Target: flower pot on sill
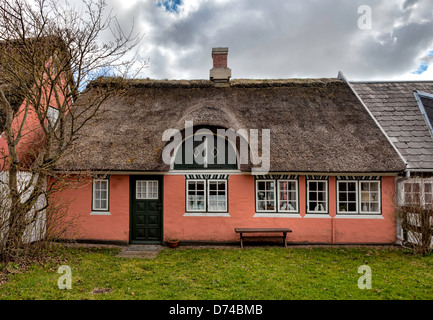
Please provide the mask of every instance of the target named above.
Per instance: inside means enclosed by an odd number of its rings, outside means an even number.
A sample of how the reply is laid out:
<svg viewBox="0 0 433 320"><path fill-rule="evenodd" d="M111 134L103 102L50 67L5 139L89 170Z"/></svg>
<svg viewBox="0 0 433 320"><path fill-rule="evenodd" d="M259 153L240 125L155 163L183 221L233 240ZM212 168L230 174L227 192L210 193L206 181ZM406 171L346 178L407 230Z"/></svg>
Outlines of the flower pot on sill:
<svg viewBox="0 0 433 320"><path fill-rule="evenodd" d="M175 239L169 239L168 242L169 247L172 248L176 248L178 246L179 240Z"/></svg>

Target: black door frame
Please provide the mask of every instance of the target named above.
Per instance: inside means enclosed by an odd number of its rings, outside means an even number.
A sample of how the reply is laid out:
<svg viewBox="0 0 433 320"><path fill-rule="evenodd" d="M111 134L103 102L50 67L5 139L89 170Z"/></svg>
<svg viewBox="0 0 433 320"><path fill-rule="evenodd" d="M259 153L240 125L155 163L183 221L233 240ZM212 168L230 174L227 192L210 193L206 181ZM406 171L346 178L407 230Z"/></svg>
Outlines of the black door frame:
<svg viewBox="0 0 433 320"><path fill-rule="evenodd" d="M130 219L129 228L129 244L161 244L163 240L163 175L129 175L130 195ZM160 201L161 208L160 211L160 240L156 241L146 241L136 240L132 239L133 231L133 223L134 219L133 214L133 209L136 193L135 195L136 181L139 180L158 180L158 190Z"/></svg>

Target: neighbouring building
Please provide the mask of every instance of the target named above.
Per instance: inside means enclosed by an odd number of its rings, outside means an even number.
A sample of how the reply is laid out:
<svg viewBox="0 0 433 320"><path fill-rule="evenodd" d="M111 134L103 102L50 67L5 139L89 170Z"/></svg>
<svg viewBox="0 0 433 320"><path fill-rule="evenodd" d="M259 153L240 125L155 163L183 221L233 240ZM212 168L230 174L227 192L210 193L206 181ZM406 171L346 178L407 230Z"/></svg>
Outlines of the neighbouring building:
<svg viewBox="0 0 433 320"><path fill-rule="evenodd" d="M407 165L405 171L396 178L396 202L400 205L410 205L416 202L427 207L433 206L433 85L433 81L404 81L382 82L350 82L353 89L377 120L379 124L404 159ZM405 240L399 221L397 221L397 236L399 242Z"/></svg>

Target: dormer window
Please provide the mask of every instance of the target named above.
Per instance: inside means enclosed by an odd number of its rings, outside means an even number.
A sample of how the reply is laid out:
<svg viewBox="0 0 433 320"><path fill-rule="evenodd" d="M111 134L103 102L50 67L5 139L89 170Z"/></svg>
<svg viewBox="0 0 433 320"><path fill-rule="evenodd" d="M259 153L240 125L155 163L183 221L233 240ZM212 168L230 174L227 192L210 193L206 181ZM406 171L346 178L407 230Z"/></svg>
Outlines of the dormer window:
<svg viewBox="0 0 433 320"><path fill-rule="evenodd" d="M174 170L238 170L236 152L228 139L224 139L224 137L212 134L196 134L186 139L185 139L177 152L174 165Z"/></svg>

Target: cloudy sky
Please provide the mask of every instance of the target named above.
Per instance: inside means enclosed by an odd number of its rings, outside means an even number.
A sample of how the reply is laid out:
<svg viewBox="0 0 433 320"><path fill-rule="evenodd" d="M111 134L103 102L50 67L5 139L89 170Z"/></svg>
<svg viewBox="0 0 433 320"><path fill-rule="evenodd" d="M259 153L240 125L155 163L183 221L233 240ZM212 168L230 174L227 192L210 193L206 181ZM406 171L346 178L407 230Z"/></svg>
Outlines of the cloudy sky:
<svg viewBox="0 0 433 320"><path fill-rule="evenodd" d="M433 80L433 0L427 0L226 0L107 0L123 27L128 28L134 20L136 30L144 34L138 53L139 59L149 60L149 65L139 76L157 79L207 79L212 65L211 54L212 47L229 47L229 66L232 70L232 78L277 78L336 77L340 70L351 80ZM368 13L365 6L371 9L371 22Z"/></svg>

